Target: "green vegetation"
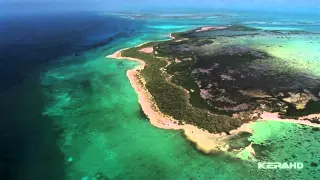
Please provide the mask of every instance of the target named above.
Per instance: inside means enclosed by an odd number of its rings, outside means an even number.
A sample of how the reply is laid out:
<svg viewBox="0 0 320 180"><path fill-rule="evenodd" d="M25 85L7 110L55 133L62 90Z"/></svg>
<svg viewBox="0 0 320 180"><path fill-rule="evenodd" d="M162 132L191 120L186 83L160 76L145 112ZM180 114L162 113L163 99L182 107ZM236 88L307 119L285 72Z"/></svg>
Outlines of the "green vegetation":
<svg viewBox="0 0 320 180"><path fill-rule="evenodd" d="M293 89L287 88L287 83L292 83L291 79L298 77L290 66L262 51L251 49L253 48L235 44L228 45L222 44L229 39L217 38L217 36L231 37L232 36L244 36L247 34L251 36L262 33L278 33L278 31L265 31L253 28L241 26L230 26L225 29L217 30L211 30L203 32L195 33L197 29L185 32L171 33L177 40L147 43L142 46L129 49L121 53L125 56L137 58L146 62L146 67L140 72L141 76L145 79L146 87L153 97L156 104L163 113L169 115L183 123L193 124L210 132L228 132L240 126L241 124L254 119L250 115L252 114L252 110L259 109L262 103L264 105L264 109L273 112L281 112L281 116L292 116L296 117L313 113L319 112L319 102L309 102L305 110L298 111L287 103L283 102L276 97L278 93L273 94L280 84L283 86L281 92L286 90L290 91ZM139 49L151 46L154 48L154 54L150 54L139 52ZM213 97L206 100L201 97L200 88L204 90L211 89L205 93L210 93ZM261 90L267 97L254 97L255 90ZM193 70L202 68L210 71L203 74ZM237 112L241 112L238 119L231 118L232 114ZM247 92L252 95L244 95L238 91ZM214 68L214 73L211 72L209 68ZM224 77L229 77L233 79L225 80ZM201 87L197 84L200 83Z"/></svg>
<svg viewBox="0 0 320 180"><path fill-rule="evenodd" d="M191 106L189 102L188 97L185 91L180 87L167 81L166 77L160 69L165 67L167 64L167 62L151 54L140 53L138 50L140 48L132 48L124 51L122 54L124 56L137 58L146 61L146 66L141 72L142 77L146 80L146 87L153 97L155 101L161 112L165 114L169 115L178 120L185 123L192 124L209 131L217 133L224 132L228 133L229 131L234 129L238 127L242 124L240 119L234 119L228 116L224 115L216 115L211 113L207 110ZM149 46L156 44L150 43Z"/></svg>
<svg viewBox="0 0 320 180"><path fill-rule="evenodd" d="M218 114L225 114L231 115L229 114L221 111L213 107L208 105L206 101L202 98L200 96L200 90L197 84L191 74L194 66L195 64L195 59L193 58L194 54L189 54L186 52L177 51L173 51L167 47L170 45L178 45L186 42L174 42L170 41L172 42L168 42L162 43L157 45L156 48L160 56L169 57L169 61L171 58L171 64L166 68L168 74L173 75L171 82L175 84L180 86L189 91L190 95L189 103L193 106L198 108L207 109ZM190 60L179 62L180 63L175 62L176 57L177 58L181 60L187 58L191 59ZM188 43L193 43L193 40L187 40L187 44Z"/></svg>

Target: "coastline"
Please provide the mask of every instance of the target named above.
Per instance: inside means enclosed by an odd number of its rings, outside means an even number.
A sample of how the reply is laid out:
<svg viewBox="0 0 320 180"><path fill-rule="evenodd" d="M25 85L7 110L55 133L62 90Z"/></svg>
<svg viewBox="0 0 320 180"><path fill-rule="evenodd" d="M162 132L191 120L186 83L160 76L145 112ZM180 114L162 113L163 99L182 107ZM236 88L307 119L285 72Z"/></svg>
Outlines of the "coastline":
<svg viewBox="0 0 320 180"><path fill-rule="evenodd" d="M121 52L130 48L124 48L108 56L108 58L119 59L134 61L139 62L139 65L133 69L128 70L126 73L131 85L137 94L138 96L138 101L143 111L149 120L152 125L158 128L170 130L182 130L187 139L195 144L197 148L201 151L205 153L209 153L221 151L227 152L229 147L229 146L226 142L229 138L241 132L246 132L253 133L253 130L248 126L255 122L246 123L234 130L232 130L228 136L226 133L215 134L199 128L193 125L188 124L184 124L180 125L177 120L160 112L151 95L145 87L145 82L143 78L140 74L140 71L143 70L146 64L143 60L135 58L122 56ZM259 121L276 121L306 125L314 127L320 127L320 124L313 123L309 121L303 119L310 116L298 118L300 120L290 119L283 119L279 118L277 113L272 113L264 112L261 119L256 120ZM147 43L148 42L135 46L140 47ZM170 35L171 39L176 39L171 34ZM319 117L320 115L309 115ZM254 152L250 153L254 155Z"/></svg>
<svg viewBox="0 0 320 180"><path fill-rule="evenodd" d="M307 120L303 120L305 119L309 119L317 117L320 117L320 114L311 114L307 116L300 117L298 120L294 119L282 119L279 117L279 113L275 113L263 112L262 117L263 118L256 120L259 121L276 121L281 122L294 123L298 124L305 125L313 127L319 127L320 129L320 124L313 123Z"/></svg>
<svg viewBox="0 0 320 180"><path fill-rule="evenodd" d="M199 150L205 153L209 153L221 151L227 151L229 147L227 143L223 141L229 138L229 137L238 133L239 132L248 132L252 133L252 130L248 127L249 123L243 125L237 129L230 132L230 136L225 133L216 134L210 133L208 131L200 129L193 125L187 124L179 125L178 121L171 117L161 113L157 106L154 102L151 95L145 87L143 83L144 81L141 77L139 71L145 67L145 62L142 60L130 57L125 57L121 55L121 52L129 48L125 48L115 52L111 55L107 56L109 58L118 59L122 59L139 62L139 64L135 69L128 70L126 74L129 80L131 85L137 94L138 96L138 101L143 111L150 121L152 125L158 128L170 130L183 130L184 134L188 140L194 143ZM139 47L146 43L143 43L135 47Z"/></svg>
<svg viewBox="0 0 320 180"><path fill-rule="evenodd" d="M176 37L173 36L171 32L170 34L170 38L173 40L177 39L176 38Z"/></svg>

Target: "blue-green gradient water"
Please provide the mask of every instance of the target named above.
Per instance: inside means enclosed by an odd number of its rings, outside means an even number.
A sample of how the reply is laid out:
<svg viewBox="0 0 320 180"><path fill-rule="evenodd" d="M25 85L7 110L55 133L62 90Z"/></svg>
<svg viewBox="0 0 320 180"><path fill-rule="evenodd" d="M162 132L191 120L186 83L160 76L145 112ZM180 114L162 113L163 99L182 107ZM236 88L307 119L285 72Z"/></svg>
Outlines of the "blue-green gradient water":
<svg viewBox="0 0 320 180"><path fill-rule="evenodd" d="M2 31L12 35L12 37L4 36L6 45L1 46L1 57L7 64L1 66L6 82L1 95L1 112L5 114L2 121L3 141L2 154L3 164L0 179L84 179L137 179L142 180L165 179L289 179L319 179L320 169L310 165L314 163L319 164L319 131L299 125L276 122L263 122L252 125L255 133L251 140L261 145L260 157L267 161L298 161L304 163L305 168L301 170L258 170L257 163L232 158L225 154L205 155L200 152L184 138L182 132L158 129L152 126L141 112L136 94L130 85L125 72L137 65L135 62L106 58L106 56L120 49L134 46L148 41L167 40L171 32L188 30L199 26L216 25L242 24L267 28L285 29L290 28L320 32L320 23L316 17L267 15L260 17L255 14L241 14L237 12L219 16L188 18L133 18L127 15L119 14L111 16L101 13L79 16L68 16L74 21L67 21L58 16L49 17L56 20L55 24L41 31L25 31L40 28L44 23L27 28L19 22ZM10 27L18 32L23 30L25 34L19 38L8 31ZM28 42L26 47L16 47L23 42ZM12 59L18 59L19 63L10 64ZM28 56L33 51L36 61ZM26 49L34 43L34 49ZM12 71L6 69L10 66Z"/></svg>

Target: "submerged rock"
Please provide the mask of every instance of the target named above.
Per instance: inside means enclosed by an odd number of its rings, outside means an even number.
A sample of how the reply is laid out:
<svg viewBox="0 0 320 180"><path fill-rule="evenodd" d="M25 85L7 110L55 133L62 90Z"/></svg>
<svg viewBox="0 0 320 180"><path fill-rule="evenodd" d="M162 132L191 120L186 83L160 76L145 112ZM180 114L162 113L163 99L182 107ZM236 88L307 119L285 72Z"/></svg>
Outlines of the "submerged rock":
<svg viewBox="0 0 320 180"><path fill-rule="evenodd" d="M314 167L318 167L318 164L314 162L312 162L311 161L310 166Z"/></svg>
<svg viewBox="0 0 320 180"><path fill-rule="evenodd" d="M96 180L108 180L108 179L102 172L98 172L95 176Z"/></svg>

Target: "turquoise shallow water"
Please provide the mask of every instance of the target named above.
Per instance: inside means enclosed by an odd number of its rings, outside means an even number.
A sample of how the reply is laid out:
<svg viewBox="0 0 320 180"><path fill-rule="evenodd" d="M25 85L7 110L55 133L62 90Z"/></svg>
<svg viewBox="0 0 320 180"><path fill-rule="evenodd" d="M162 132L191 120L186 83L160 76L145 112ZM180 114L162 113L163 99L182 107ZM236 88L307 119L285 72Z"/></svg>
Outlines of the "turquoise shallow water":
<svg viewBox="0 0 320 180"><path fill-rule="evenodd" d="M295 69L302 72L307 72L313 75L320 76L320 34L314 34L312 35L292 35L287 38L279 38L275 37L259 36L252 38L245 38L241 37L233 39L232 43L250 46L253 48L261 50L266 52L273 56L281 59L280 63L281 62L287 66Z"/></svg>
<svg viewBox="0 0 320 180"><path fill-rule="evenodd" d="M104 57L119 49L134 46L147 41L164 40L169 38L170 31L181 31L204 25L221 23L221 20L209 19L201 21L197 20L173 19L145 19L146 24L144 29L129 40L123 39L110 46L97 48L80 54L73 63L62 63L72 61L75 57L66 57L42 74L41 82L43 87L43 91L50 100L43 113L53 119L57 126L63 127L64 131L60 135L59 147L65 155L65 160L67 175L66 179L99 179L102 175L110 179L182 179L285 179L289 177L293 179L319 179L320 169L309 165L314 162L319 164L318 150L320 146L319 133L311 128L298 125L275 122L263 122L252 125L255 132L252 141L261 145L261 157L267 161L302 161L306 167L302 171L292 170L257 170L257 162L250 162L232 158L224 154L205 155L200 152L189 142L183 137L182 132L158 129L152 126L140 111L136 93L131 87L125 74L126 70L138 65L134 62L111 59Z"/></svg>

